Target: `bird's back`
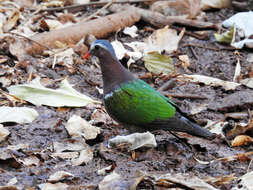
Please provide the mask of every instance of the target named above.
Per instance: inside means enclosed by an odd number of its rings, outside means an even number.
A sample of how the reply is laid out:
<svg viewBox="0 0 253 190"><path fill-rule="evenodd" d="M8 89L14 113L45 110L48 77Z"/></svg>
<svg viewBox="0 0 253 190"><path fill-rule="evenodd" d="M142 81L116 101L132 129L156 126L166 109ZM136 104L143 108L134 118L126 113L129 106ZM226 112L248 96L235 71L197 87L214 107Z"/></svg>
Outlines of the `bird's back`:
<svg viewBox="0 0 253 190"><path fill-rule="evenodd" d="M156 91L142 80L136 79L137 80L128 81L118 86L112 91L104 96L104 100L106 109L110 116L117 121L127 124L132 125L136 125L143 126L147 124L151 123L155 120L165 120L174 116L175 112L175 108L168 102L168 99L163 96Z"/></svg>

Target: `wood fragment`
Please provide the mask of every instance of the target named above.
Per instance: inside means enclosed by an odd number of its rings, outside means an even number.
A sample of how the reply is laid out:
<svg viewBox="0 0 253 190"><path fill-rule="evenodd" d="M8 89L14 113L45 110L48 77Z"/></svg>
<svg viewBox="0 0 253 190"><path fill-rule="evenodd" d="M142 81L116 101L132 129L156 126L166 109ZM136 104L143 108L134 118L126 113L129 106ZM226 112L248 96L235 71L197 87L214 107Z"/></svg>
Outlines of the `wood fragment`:
<svg viewBox="0 0 253 190"><path fill-rule="evenodd" d="M82 38L90 34L91 34L98 38L103 38L112 32L115 32L127 26L131 26L136 22L140 20L140 15L132 10L128 9L127 10L117 13L96 19L86 22L81 22L77 24L67 27L60 29L42 33L36 34L30 37L31 40L16 40L16 42L11 45L14 50L17 46L20 51L20 48L24 49L26 54L32 55L36 54L40 54L46 49L48 49L44 47L53 48L57 48L55 42L58 41L65 44L70 45L76 44ZM38 45L42 43L44 45Z"/></svg>
<svg viewBox="0 0 253 190"><path fill-rule="evenodd" d="M167 25L178 24L186 26L193 27L201 29L211 29L218 30L219 28L219 26L215 24L208 22L206 22L194 20L182 18L175 16L164 16L163 14L156 12L139 8L133 6L129 6L115 5L117 4L110 6L110 10L114 12L118 12L127 9L125 8L130 8L137 12L141 15L142 20L151 24L157 27L163 27Z"/></svg>
<svg viewBox="0 0 253 190"><path fill-rule="evenodd" d="M194 99L209 99L208 97L201 95L187 94L179 94L175 93L161 92L162 94L168 97L181 98L187 99L185 98Z"/></svg>

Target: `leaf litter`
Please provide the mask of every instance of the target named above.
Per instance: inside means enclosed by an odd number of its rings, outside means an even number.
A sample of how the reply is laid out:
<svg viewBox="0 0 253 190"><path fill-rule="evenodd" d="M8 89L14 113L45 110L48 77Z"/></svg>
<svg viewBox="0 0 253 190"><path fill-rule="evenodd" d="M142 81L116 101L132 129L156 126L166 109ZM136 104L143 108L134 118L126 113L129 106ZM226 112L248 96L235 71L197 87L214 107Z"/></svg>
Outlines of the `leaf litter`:
<svg viewBox="0 0 253 190"><path fill-rule="evenodd" d="M252 108L251 89L252 68L247 49L239 50L241 56L238 56L226 46L217 46L207 36L202 41L188 35L195 35L193 28L176 28L172 21L169 27L152 21L154 15L147 19L146 11L139 12L142 6L130 12L126 10L105 18L108 12L99 12L100 19L94 19L87 24L67 26L53 30L56 26L49 23L59 23L60 17L57 11L52 14L51 8L63 8L63 4L44 2L43 7L49 10L46 14L41 8L38 12L20 8L15 3L7 5L13 7L6 12L1 12L1 18L10 23L4 26L0 24L0 28L5 38L0 47L1 52L0 75L0 85L1 89L0 106L19 108L24 105L37 111L38 117L30 123L3 123L3 134L0 149L0 164L1 168L0 185L15 189L30 188L51 189L81 188L94 189L98 187L107 189L119 187L127 189L146 189L178 187L197 189L196 183L207 189L236 189L238 185L249 189L252 167L252 147L251 112ZM171 79L175 79L175 85L171 85L165 90L185 113L189 113L200 124L215 132L218 136L212 142L182 133L177 134L190 145L191 150L178 139L165 132L155 133L156 147L151 148L137 146L131 151L121 146L109 149L108 144L113 137L127 133L121 126L110 119L99 102L102 97L97 89L102 89L101 73L97 65L89 61L82 63L80 51L74 45L79 42L83 48L83 52L87 51L87 38L81 39L88 29L92 26L102 27L105 22L107 27L94 34L98 38L106 38L115 41L113 33L117 31L116 40L122 44L122 62L137 76L147 76L144 80L157 89ZM206 20L212 23L220 23L234 15L237 11L223 8L228 6L228 1L202 1L199 5L197 0L189 1L174 1L177 16L167 18L186 23L190 20L190 26L199 26L200 21ZM142 60L145 50L151 47L163 56L170 56L172 60L173 72L163 73L164 68L159 66L160 72L148 71ZM30 95L31 100L22 101L17 97L9 95L7 89L29 87L34 78L38 82L32 87L38 91L44 90L44 104L37 93ZM67 103L60 98L57 82L67 77L75 89L67 83L68 93L81 104ZM81 21L83 17L98 9L94 5L91 9L87 8L85 13L75 12L70 8L70 17L74 18L70 24ZM190 7L183 17L178 8L183 4ZM137 28L133 28L126 34L121 30L126 26L135 24ZM95 132L89 139L85 128L93 128ZM240 140L236 147L227 146L236 139ZM120 20L121 24L107 25L110 18L116 23ZM210 7L221 10L202 12ZM43 78L45 86L41 84L37 77ZM79 122L71 120L73 116L78 116ZM45 49L52 54L41 54ZM43 6L35 3L31 7ZM17 46L19 39L25 40ZM78 131L75 126L81 127L86 126ZM216 31L208 31L212 36ZM51 48L64 48L59 51ZM39 43L31 42L27 37ZM60 108L69 105L68 109ZM66 129L72 128L71 133ZM120 16L127 16L124 20ZM141 19L145 21L135 23Z"/></svg>

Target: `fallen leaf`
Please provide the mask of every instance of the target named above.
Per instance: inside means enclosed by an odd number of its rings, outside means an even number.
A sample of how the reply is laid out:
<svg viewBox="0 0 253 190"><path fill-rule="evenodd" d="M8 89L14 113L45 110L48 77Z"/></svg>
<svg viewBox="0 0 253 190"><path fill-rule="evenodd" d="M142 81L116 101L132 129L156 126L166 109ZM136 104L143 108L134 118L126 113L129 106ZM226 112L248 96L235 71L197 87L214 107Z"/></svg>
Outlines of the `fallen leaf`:
<svg viewBox="0 0 253 190"><path fill-rule="evenodd" d="M83 137L87 140L94 139L96 138L99 133L100 135L100 128L93 126L88 122L80 117L81 116L73 115L68 121L65 128L68 132L70 136L74 137L79 136L79 137Z"/></svg>
<svg viewBox="0 0 253 190"><path fill-rule="evenodd" d="M238 186L241 187L240 189L252 190L253 184L253 179L252 181L253 175L253 171L252 171L248 173L247 173L239 178L238 182L239 182Z"/></svg>
<svg viewBox="0 0 253 190"><path fill-rule="evenodd" d="M3 26L3 31L5 32L9 32L12 28L16 26L18 19L19 21L20 14L19 10L16 9L14 10L13 11L8 18L8 19Z"/></svg>
<svg viewBox="0 0 253 190"><path fill-rule="evenodd" d="M27 167L30 166L39 166L40 164L40 160L35 156L30 156L28 157L27 157L23 159L19 159L17 160L23 164L23 165Z"/></svg>
<svg viewBox="0 0 253 190"><path fill-rule="evenodd" d="M240 83L250 88L253 88L253 78L245 78L247 79L240 80L239 83Z"/></svg>
<svg viewBox="0 0 253 190"><path fill-rule="evenodd" d="M240 77L241 71L240 58L239 60L238 58L236 65L235 71L233 79L234 82L237 82L238 80L239 75Z"/></svg>
<svg viewBox="0 0 253 190"><path fill-rule="evenodd" d="M78 166L84 164L86 164L93 160L93 151L89 149L85 149L81 151L79 157L77 158L73 158L71 161L74 166Z"/></svg>
<svg viewBox="0 0 253 190"><path fill-rule="evenodd" d="M125 136L117 136L109 140L109 146L114 148L122 144L127 144L130 149L130 150L134 150L139 148L142 147L156 147L157 145L155 138L155 137L152 133L148 132L144 133L135 133Z"/></svg>
<svg viewBox="0 0 253 190"><path fill-rule="evenodd" d="M68 189L69 186L67 184L63 183L54 183L56 184L48 183L42 183L44 184L39 184L38 187L42 190L64 190Z"/></svg>
<svg viewBox="0 0 253 190"><path fill-rule="evenodd" d="M150 53L149 53L143 57L145 66L148 70L149 71L153 73L158 74L162 73L165 74L169 74L173 72L174 72L174 66L171 57L163 55L157 52L152 52Z"/></svg>
<svg viewBox="0 0 253 190"><path fill-rule="evenodd" d="M201 9L203 10L214 9L212 8L218 9L227 8L231 6L231 0L201 0Z"/></svg>
<svg viewBox="0 0 253 190"><path fill-rule="evenodd" d="M74 138L76 139L71 139L71 141L58 142L54 142L53 145L54 150L56 153L67 152L73 152L80 151L84 149L87 149L88 145L86 144L84 139L80 138Z"/></svg>
<svg viewBox="0 0 253 190"><path fill-rule="evenodd" d="M179 55L179 57L178 57L180 61L182 61L184 67L186 67L186 68L190 66L190 61L188 55Z"/></svg>
<svg viewBox="0 0 253 190"><path fill-rule="evenodd" d="M105 175L109 172L106 171L111 171L113 166L114 165L110 165L110 166L103 168L99 170L97 170L97 174L100 175Z"/></svg>
<svg viewBox="0 0 253 190"><path fill-rule="evenodd" d="M39 114L38 113L37 111L31 108L23 107L12 107L2 106L4 107L0 107L0 123L10 122L21 123L30 123L37 118Z"/></svg>
<svg viewBox="0 0 253 190"><path fill-rule="evenodd" d="M192 82L196 82L206 84L204 85L216 86L216 87L220 86L224 88L226 90L234 90L236 87L241 85L241 84L233 82L221 80L221 79L211 77L202 75L186 75L186 74L182 76L179 76L179 78L182 78Z"/></svg>
<svg viewBox="0 0 253 190"><path fill-rule="evenodd" d="M78 92L74 89L72 87L67 81L65 78L61 83L60 88L56 89L52 89L42 86L40 82L40 78L39 77L27 84L10 86L8 89L10 93L11 94L23 100L25 100L37 106L44 105L56 107L61 107L65 106L70 107L81 107L86 105L89 103L101 103L101 102L94 100L89 97Z"/></svg>
<svg viewBox="0 0 253 190"><path fill-rule="evenodd" d="M130 27L125 27L123 31L123 33L132 37L133 38L137 37L139 35L136 33L138 30L138 28L134 25Z"/></svg>
<svg viewBox="0 0 253 190"><path fill-rule="evenodd" d="M238 135L240 136L236 136L234 140L232 142L232 146L234 147L247 145L252 143L253 141L253 139L250 137L246 135Z"/></svg>
<svg viewBox="0 0 253 190"><path fill-rule="evenodd" d="M216 40L217 41L221 43L223 43L232 44L235 40L236 27L235 29L234 25L232 28L225 32L221 34L217 33L214 34L214 36Z"/></svg>
<svg viewBox="0 0 253 190"><path fill-rule="evenodd" d="M5 140L10 133L8 129L6 128L1 124L0 125L0 143Z"/></svg>
<svg viewBox="0 0 253 190"><path fill-rule="evenodd" d="M228 175L213 177L208 177L205 181L210 184L213 184L219 186L224 184L228 184L232 182L234 180L238 178L234 176L236 175L233 173L229 175Z"/></svg>
<svg viewBox="0 0 253 190"><path fill-rule="evenodd" d="M70 178L74 177L74 175L68 172L64 171L58 171L54 173L55 174L50 175L48 181L51 182L57 182L70 177Z"/></svg>
<svg viewBox="0 0 253 190"><path fill-rule="evenodd" d="M156 30L152 35L147 38L146 43L147 44L144 48L144 53L154 52L155 51L161 53L162 51L166 51L168 53L172 53L172 52L177 50L178 48L179 41L181 40L184 34L184 30L183 29L179 35L177 35L177 31L173 29L170 29L167 25L166 27Z"/></svg>

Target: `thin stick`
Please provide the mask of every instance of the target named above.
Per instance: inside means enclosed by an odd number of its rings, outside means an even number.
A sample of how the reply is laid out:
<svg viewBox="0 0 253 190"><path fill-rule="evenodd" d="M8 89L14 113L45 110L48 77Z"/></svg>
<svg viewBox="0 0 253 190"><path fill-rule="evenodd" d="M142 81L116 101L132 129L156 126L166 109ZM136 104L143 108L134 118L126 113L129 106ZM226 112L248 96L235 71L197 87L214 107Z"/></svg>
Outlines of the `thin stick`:
<svg viewBox="0 0 253 190"><path fill-rule="evenodd" d="M182 98L197 99L208 99L208 97L200 95L188 94L181 94L173 93L161 92L163 95L171 97Z"/></svg>
<svg viewBox="0 0 253 190"><path fill-rule="evenodd" d="M113 0L109 2L100 9L91 15L81 20L83 22L87 21L91 19L100 13L104 10L111 6L115 1L116 0Z"/></svg>

